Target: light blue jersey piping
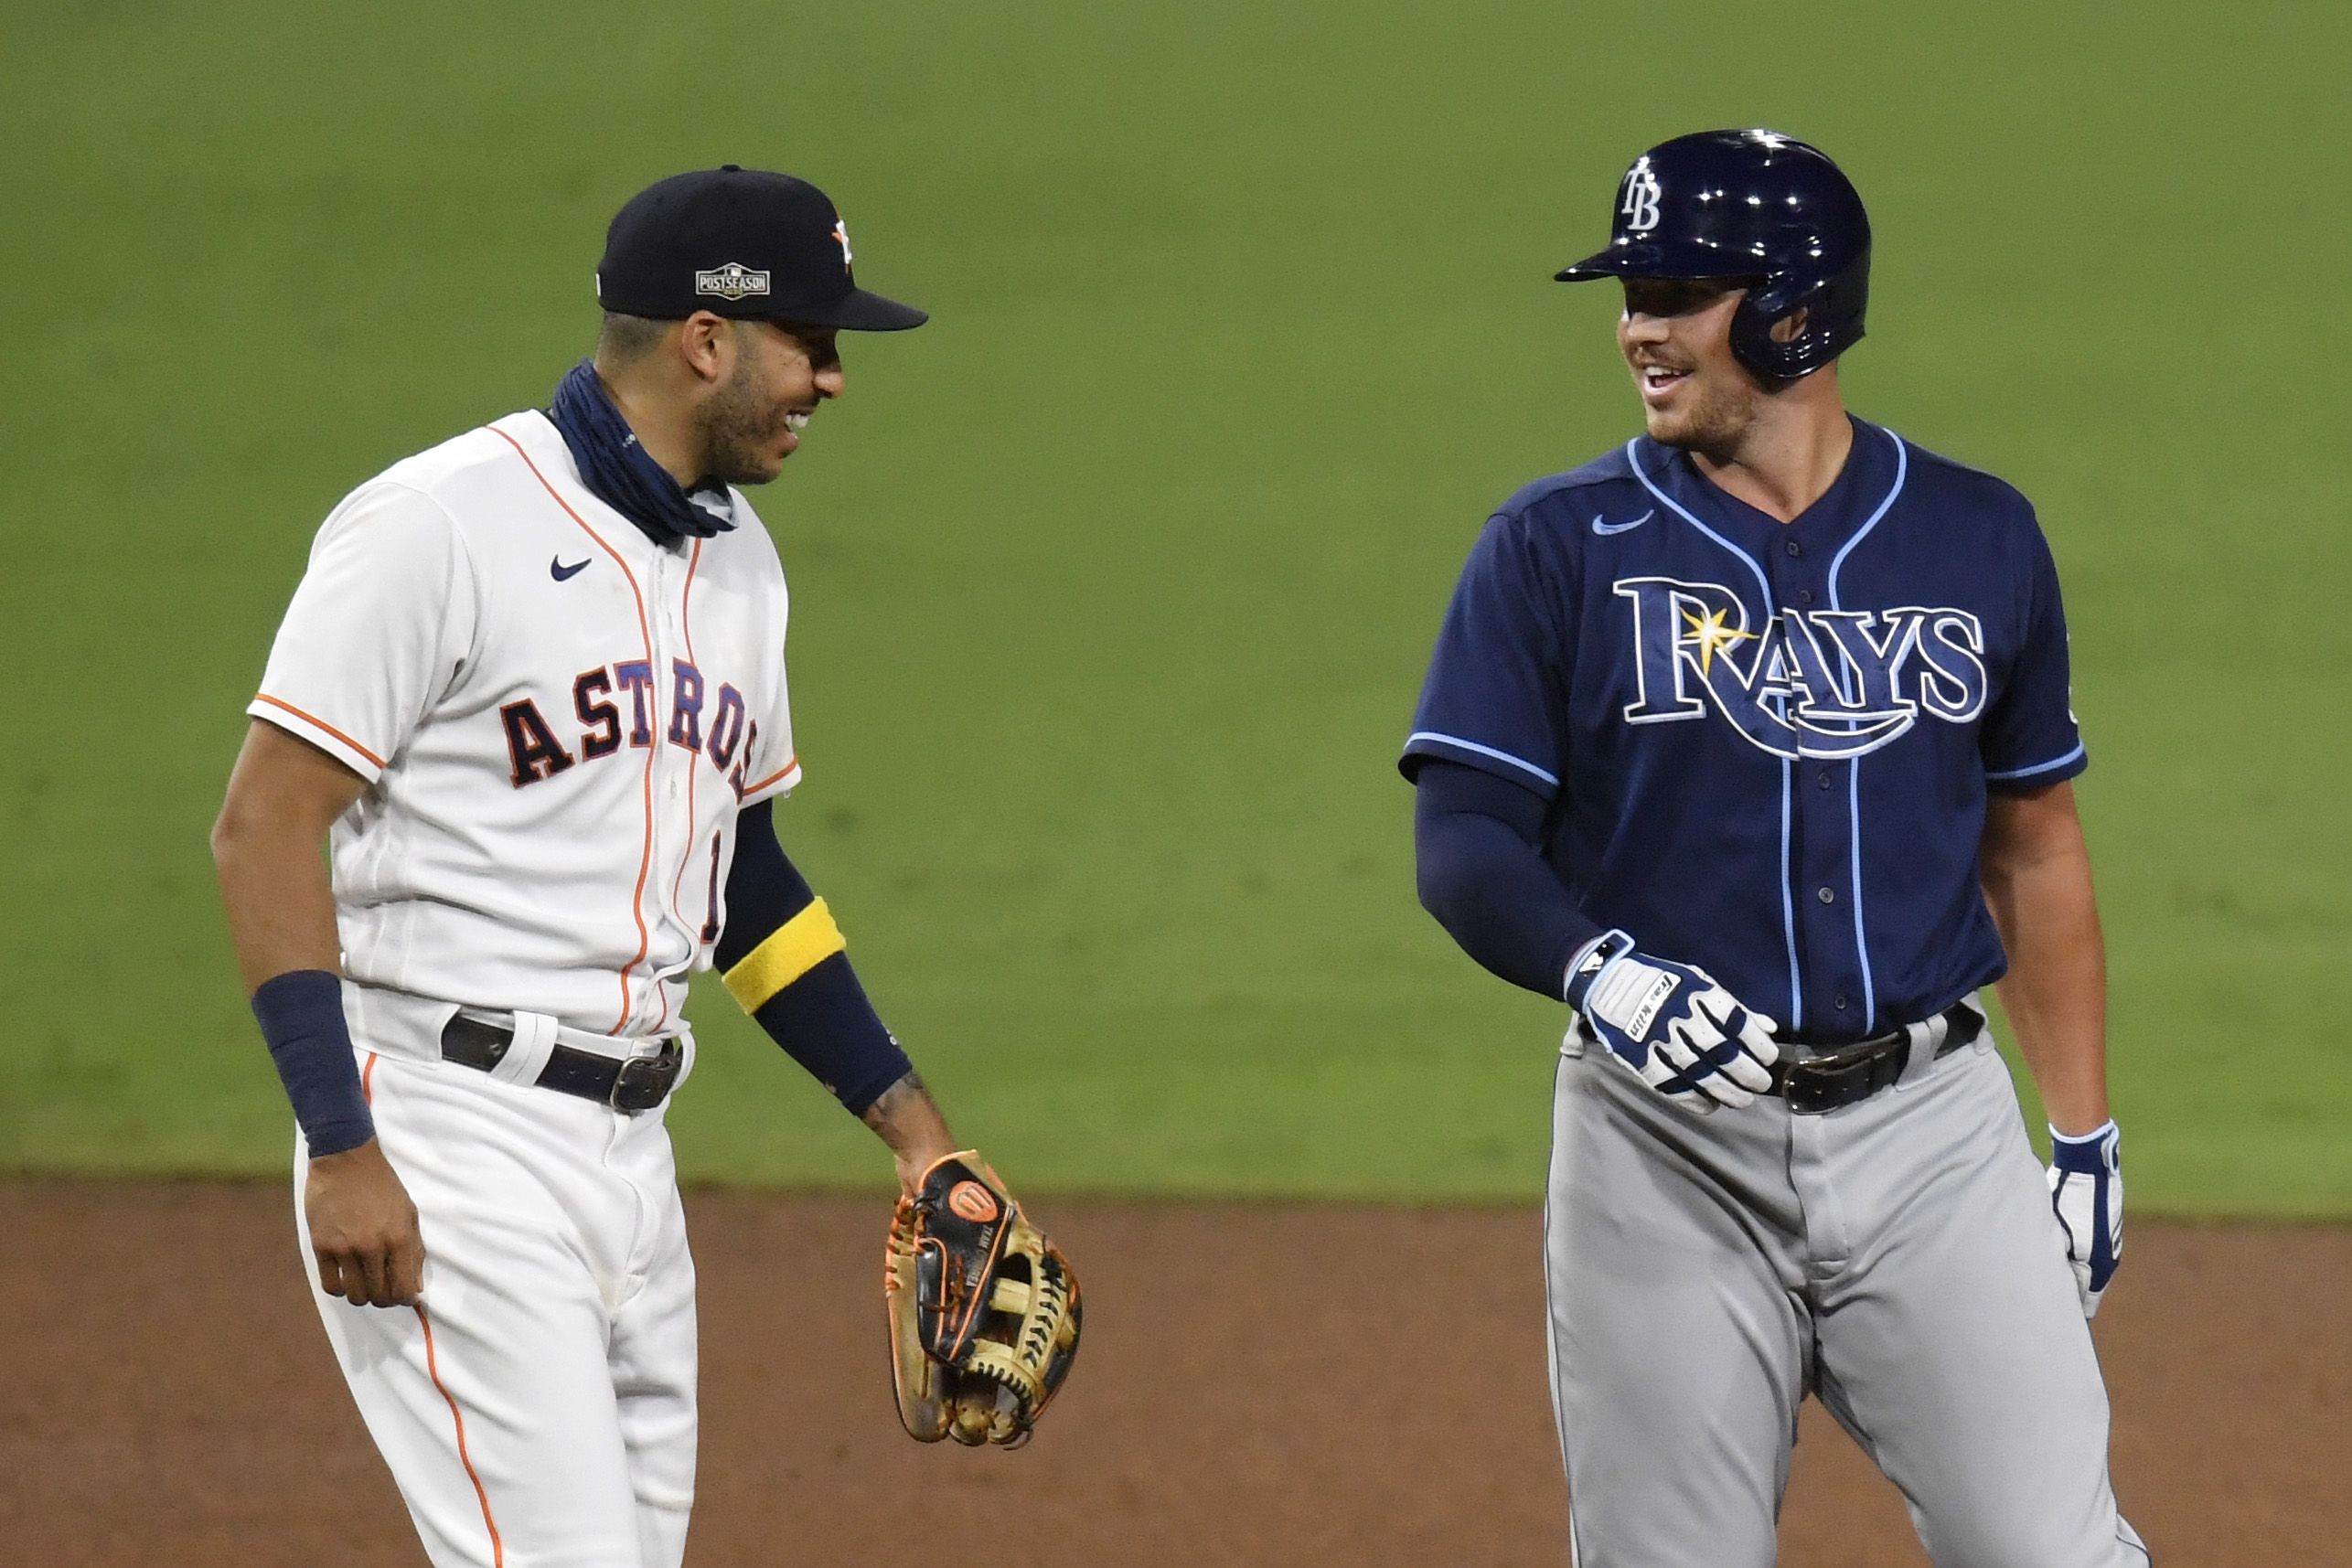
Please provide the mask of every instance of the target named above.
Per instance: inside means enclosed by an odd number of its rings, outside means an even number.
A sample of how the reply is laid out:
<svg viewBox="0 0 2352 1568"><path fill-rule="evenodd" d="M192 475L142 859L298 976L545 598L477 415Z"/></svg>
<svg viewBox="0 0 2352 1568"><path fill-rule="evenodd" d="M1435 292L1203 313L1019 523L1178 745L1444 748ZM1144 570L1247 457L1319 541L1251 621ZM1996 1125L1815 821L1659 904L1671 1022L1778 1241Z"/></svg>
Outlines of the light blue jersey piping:
<svg viewBox="0 0 2352 1568"><path fill-rule="evenodd" d="M2001 771L1988 771L1985 775L1988 780L2007 782L2031 776L2060 768L2082 757L2086 751L2086 743L2079 742L2065 754L2050 761L2019 769Z"/></svg>
<svg viewBox="0 0 2352 1568"><path fill-rule="evenodd" d="M1862 824L1859 805L1859 775L1863 759L1857 755L1849 762L1849 807L1851 858L1851 889L1856 951L1860 960L1866 1012L1865 1033L1876 1030L1875 980L1868 952L1864 904ZM1896 445L1897 473L1888 493L1866 521L1833 557L1827 582L1833 611L1843 611L1838 587L1838 573L1849 554L1877 525L1903 489L1908 475L1908 453L1902 439L1890 431L1886 432Z"/></svg>
<svg viewBox="0 0 2352 1568"><path fill-rule="evenodd" d="M1781 898L1785 943L1789 962L1791 1007L1787 1026L1793 1030L1802 1022L1802 1001L1793 913L1793 898L1791 872L1792 836L1792 764L1784 759L1781 765ZM1657 500L1748 566L1759 584L1768 622L1778 614L1769 581L1757 561L1663 492L1641 467L1636 452L1638 438L1626 443L1625 452L1631 473Z"/></svg>
<svg viewBox="0 0 2352 1568"><path fill-rule="evenodd" d="M1556 776L1531 763L1501 750L1464 739L1433 731L1417 731L1408 736L1406 744L1409 749L1414 742L1427 741L1455 747L1506 763L1522 770L1556 789L1560 782Z"/></svg>

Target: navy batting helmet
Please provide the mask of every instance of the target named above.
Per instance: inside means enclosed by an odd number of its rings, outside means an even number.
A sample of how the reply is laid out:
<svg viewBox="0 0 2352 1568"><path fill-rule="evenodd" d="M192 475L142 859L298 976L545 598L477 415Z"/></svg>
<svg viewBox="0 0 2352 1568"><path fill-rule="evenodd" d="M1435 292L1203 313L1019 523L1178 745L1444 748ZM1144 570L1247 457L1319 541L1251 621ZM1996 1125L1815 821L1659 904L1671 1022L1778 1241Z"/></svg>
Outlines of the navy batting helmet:
<svg viewBox="0 0 2352 1568"><path fill-rule="evenodd" d="M1736 311L1729 344L1738 359L1760 376L1785 379L1801 377L1830 362L1863 336L1872 235L1857 192L1831 159L1808 144L1765 130L1723 130L1684 135L1652 148L1635 161L1620 185L1607 248L1556 274L1564 283L1605 277L1758 278ZM1803 329L1786 343L1773 341L1771 325L1800 310L1807 312Z"/></svg>

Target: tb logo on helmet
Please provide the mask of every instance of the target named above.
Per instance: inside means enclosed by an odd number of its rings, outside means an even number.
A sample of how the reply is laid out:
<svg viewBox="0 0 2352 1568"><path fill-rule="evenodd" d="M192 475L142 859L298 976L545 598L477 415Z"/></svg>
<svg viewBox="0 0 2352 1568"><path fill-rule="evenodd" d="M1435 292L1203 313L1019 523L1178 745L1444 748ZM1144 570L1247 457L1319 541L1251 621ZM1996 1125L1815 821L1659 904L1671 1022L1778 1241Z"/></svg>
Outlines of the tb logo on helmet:
<svg viewBox="0 0 2352 1568"><path fill-rule="evenodd" d="M1625 176L1624 192L1620 210L1626 220L1626 229L1632 233L1646 233L1656 228L1661 220L1660 206L1662 188L1651 167L1649 157L1645 155L1637 160Z"/></svg>

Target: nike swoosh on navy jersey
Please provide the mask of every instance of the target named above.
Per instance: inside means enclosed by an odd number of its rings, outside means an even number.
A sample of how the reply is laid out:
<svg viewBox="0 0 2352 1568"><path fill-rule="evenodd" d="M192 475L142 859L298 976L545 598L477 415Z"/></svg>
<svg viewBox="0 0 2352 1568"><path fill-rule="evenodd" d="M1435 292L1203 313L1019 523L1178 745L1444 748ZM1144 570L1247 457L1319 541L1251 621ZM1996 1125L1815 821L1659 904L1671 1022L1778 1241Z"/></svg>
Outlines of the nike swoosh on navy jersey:
<svg viewBox="0 0 2352 1568"><path fill-rule="evenodd" d="M564 581L584 570L592 563L593 558L585 558L579 562L568 566L561 563L559 557L551 560L551 575L557 582Z"/></svg>
<svg viewBox="0 0 2352 1568"><path fill-rule="evenodd" d="M1631 520L1621 523L1607 523L1598 513L1591 520L1591 528L1596 535L1606 536L1626 532L1640 526L1654 515L1654 507Z"/></svg>

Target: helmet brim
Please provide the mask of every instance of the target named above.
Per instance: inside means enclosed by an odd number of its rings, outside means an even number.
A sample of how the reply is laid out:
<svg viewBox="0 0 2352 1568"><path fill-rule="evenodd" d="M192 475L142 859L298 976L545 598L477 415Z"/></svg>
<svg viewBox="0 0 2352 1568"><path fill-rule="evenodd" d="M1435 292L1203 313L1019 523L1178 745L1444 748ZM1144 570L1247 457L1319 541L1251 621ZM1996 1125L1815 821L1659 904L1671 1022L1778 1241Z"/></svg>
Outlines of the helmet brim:
<svg viewBox="0 0 2352 1568"><path fill-rule="evenodd" d="M905 330L923 325L928 319L927 312L861 288L854 288L838 298L820 304L783 307L775 314L797 325L841 330L883 332Z"/></svg>
<svg viewBox="0 0 2352 1568"><path fill-rule="evenodd" d="M1696 242L1616 241L1605 250L1556 272L1555 282L1577 282L1609 278L1638 278L1694 279L1757 277L1769 273L1770 268L1758 256Z"/></svg>
<svg viewBox="0 0 2352 1568"><path fill-rule="evenodd" d="M1565 267L1554 274L1554 281L1566 283L1591 281L1626 275L1616 267L1617 256L1609 251L1604 251Z"/></svg>

